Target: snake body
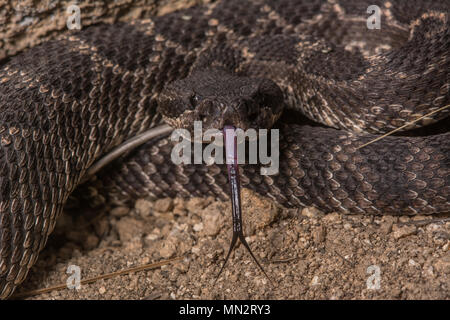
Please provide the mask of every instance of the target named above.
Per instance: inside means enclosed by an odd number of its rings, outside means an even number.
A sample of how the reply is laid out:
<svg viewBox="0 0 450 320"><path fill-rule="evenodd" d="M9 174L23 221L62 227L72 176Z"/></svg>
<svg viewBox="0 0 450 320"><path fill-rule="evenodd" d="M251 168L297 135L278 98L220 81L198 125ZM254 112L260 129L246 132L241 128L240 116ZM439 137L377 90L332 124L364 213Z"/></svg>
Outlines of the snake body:
<svg viewBox="0 0 450 320"><path fill-rule="evenodd" d="M449 110L445 109L416 123L412 128L437 123L432 133L390 136L362 148L357 148L381 134L401 126L450 103L450 26L448 1L314 0L245 1L228 0L182 10L152 19L118 24L93 26L40 45L12 58L0 67L0 298L7 298L23 280L35 262L68 198L95 161L124 141L166 121L175 126L184 126L188 121L182 109L177 115L161 109L161 94L169 84L191 77L192 82L215 81L213 76L191 76L198 66L220 66L237 77L264 78L272 81L281 89L285 114L273 126L280 129L280 169L277 175L260 176L260 165L243 165L241 171L242 184L288 207L315 206L326 212L374 214L431 214L450 210L450 155ZM166 137L147 143L114 163L99 179L110 198L194 196L210 195L223 199L228 199L227 172L222 165L175 165L169 160L173 145ZM369 5L378 5L382 13L381 29L368 29L366 22ZM296 118L299 112L319 124L299 123Z"/></svg>

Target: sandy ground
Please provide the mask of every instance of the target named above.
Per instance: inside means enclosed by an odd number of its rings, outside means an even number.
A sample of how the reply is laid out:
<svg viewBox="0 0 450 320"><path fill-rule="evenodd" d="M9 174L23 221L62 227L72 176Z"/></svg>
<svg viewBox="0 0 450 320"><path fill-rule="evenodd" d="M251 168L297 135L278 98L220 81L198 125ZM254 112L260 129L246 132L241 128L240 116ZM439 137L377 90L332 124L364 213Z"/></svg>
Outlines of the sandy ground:
<svg viewBox="0 0 450 320"><path fill-rule="evenodd" d="M313 209L289 210L276 206L270 201L243 190L245 233L250 246L275 284L271 284L258 269L243 246L239 245L232 255L226 268L214 287L214 281L226 254L231 237L231 208L229 203L200 198L150 201L143 199L137 201L133 208L117 207L107 210L66 213L60 219L54 232L27 280L18 291L25 292L65 283L70 275L66 273L69 265L80 266L82 280L134 267L179 257L179 260L154 269L116 276L84 285L78 290L67 288L33 296L27 299L449 299L450 275L450 213L438 216L394 217L347 216L336 214L325 215Z"/></svg>

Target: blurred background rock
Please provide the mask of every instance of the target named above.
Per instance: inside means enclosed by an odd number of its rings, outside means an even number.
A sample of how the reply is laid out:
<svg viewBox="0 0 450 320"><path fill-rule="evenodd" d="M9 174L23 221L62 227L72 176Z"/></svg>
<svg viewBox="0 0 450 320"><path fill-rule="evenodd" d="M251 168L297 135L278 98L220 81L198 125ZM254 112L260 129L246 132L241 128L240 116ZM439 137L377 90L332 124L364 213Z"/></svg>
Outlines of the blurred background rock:
<svg viewBox="0 0 450 320"><path fill-rule="evenodd" d="M191 6L197 3L211 2L211 0L107 0L66 1L45 0L0 0L0 62L10 56L47 40L52 39L65 32L69 32L66 23L69 13L65 13L69 6L74 4L79 6L81 15L81 28L86 27L92 24L101 23L113 23L119 21L131 21L135 19L146 18L156 15L160 15L177 9Z"/></svg>

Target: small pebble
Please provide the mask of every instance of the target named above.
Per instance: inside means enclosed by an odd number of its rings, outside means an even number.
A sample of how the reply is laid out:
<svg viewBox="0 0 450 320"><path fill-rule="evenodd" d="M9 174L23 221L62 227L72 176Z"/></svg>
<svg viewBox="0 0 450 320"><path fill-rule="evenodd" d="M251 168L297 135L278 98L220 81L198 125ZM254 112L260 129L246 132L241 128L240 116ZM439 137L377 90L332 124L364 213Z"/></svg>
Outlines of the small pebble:
<svg viewBox="0 0 450 320"><path fill-rule="evenodd" d="M135 204L135 208L138 214L142 216L142 217L146 217L150 215L152 207L152 202L149 201L144 199L138 199Z"/></svg>
<svg viewBox="0 0 450 320"><path fill-rule="evenodd" d="M96 236L92 234L89 234L86 238L83 244L84 249L87 250L91 250L97 247L99 242L99 238Z"/></svg>
<svg viewBox="0 0 450 320"><path fill-rule="evenodd" d="M315 218L320 217L324 215L321 211L314 207L305 207L301 212L302 215L311 218Z"/></svg>
<svg viewBox="0 0 450 320"><path fill-rule="evenodd" d="M164 213L169 211L173 209L174 205L173 204L173 200L170 198L162 198L164 199L159 199L155 202L154 207L155 210L159 212L163 212Z"/></svg>
<svg viewBox="0 0 450 320"><path fill-rule="evenodd" d="M417 230L416 226L413 225L409 226L405 226L399 227L396 225L394 225L393 228L393 236L396 240L397 239L403 238L414 234L418 231Z"/></svg>
<svg viewBox="0 0 450 320"><path fill-rule="evenodd" d="M317 275L313 277L311 281L311 285L314 286L320 285L319 284L319 278Z"/></svg>
<svg viewBox="0 0 450 320"><path fill-rule="evenodd" d="M418 266L418 263L413 260L414 259L409 259L408 264L413 267Z"/></svg>
<svg viewBox="0 0 450 320"><path fill-rule="evenodd" d="M127 242L136 237L138 238L142 236L143 234L144 226L142 222L138 220L134 219L130 217L124 217L118 221L115 226L119 235L120 240L123 242Z"/></svg>
<svg viewBox="0 0 450 320"><path fill-rule="evenodd" d="M203 230L203 223L198 223L194 225L193 228L194 231L198 232Z"/></svg>
<svg viewBox="0 0 450 320"><path fill-rule="evenodd" d="M392 230L392 227L394 223L396 220L396 218L392 216L383 216L381 220L380 228L380 232L385 235L389 234Z"/></svg>
<svg viewBox="0 0 450 320"><path fill-rule="evenodd" d="M338 223L341 219L341 215L338 213L334 212L329 214L328 214L324 216L322 220L326 223Z"/></svg>
<svg viewBox="0 0 450 320"><path fill-rule="evenodd" d="M326 236L326 232L325 228L321 225L313 231L313 236L314 242L315 244L319 244L325 241Z"/></svg>
<svg viewBox="0 0 450 320"><path fill-rule="evenodd" d="M161 257L166 258L166 259L171 257L175 255L177 248L177 244L178 242L176 238L174 237L169 237L168 239L163 241L161 248L159 251Z"/></svg>
<svg viewBox="0 0 450 320"><path fill-rule="evenodd" d="M221 226L220 219L221 215L219 211L212 211L212 212L208 214L203 218L204 224L204 226L203 224L205 234L210 236L214 236L218 234L220 230Z"/></svg>
<svg viewBox="0 0 450 320"><path fill-rule="evenodd" d="M186 208L189 212L199 214L202 209L206 207L207 203L206 199L200 198L190 198L185 204Z"/></svg>
<svg viewBox="0 0 450 320"><path fill-rule="evenodd" d="M117 207L113 209L112 209L110 213L114 216L119 218L125 216L129 214L130 209L126 207Z"/></svg>

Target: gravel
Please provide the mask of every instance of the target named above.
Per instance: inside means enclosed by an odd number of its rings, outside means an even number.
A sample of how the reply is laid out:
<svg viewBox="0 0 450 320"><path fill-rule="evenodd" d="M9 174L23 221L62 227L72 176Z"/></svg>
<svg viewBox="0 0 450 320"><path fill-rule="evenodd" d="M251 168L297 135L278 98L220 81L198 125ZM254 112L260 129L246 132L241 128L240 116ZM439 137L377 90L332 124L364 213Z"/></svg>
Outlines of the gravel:
<svg viewBox="0 0 450 320"><path fill-rule="evenodd" d="M254 253L276 284L273 288L255 265L242 245L238 245L220 278L214 287L214 281L227 252L231 238L231 207L229 203L217 201L211 198L140 200L131 208L122 206L96 212L80 210L66 213L59 220L57 226L46 247L19 291L23 292L64 283L69 275L65 273L69 265L78 265L84 279L180 256L180 260L155 269L126 274L84 285L78 291L66 289L33 296L27 299L449 299L450 252L450 222L425 221L429 219L448 218L450 215L409 217L342 215L335 213L325 215L314 208L299 210L285 209L245 189L242 196L243 204L244 233ZM379 288L370 287L376 275L377 270L379 274Z"/></svg>

